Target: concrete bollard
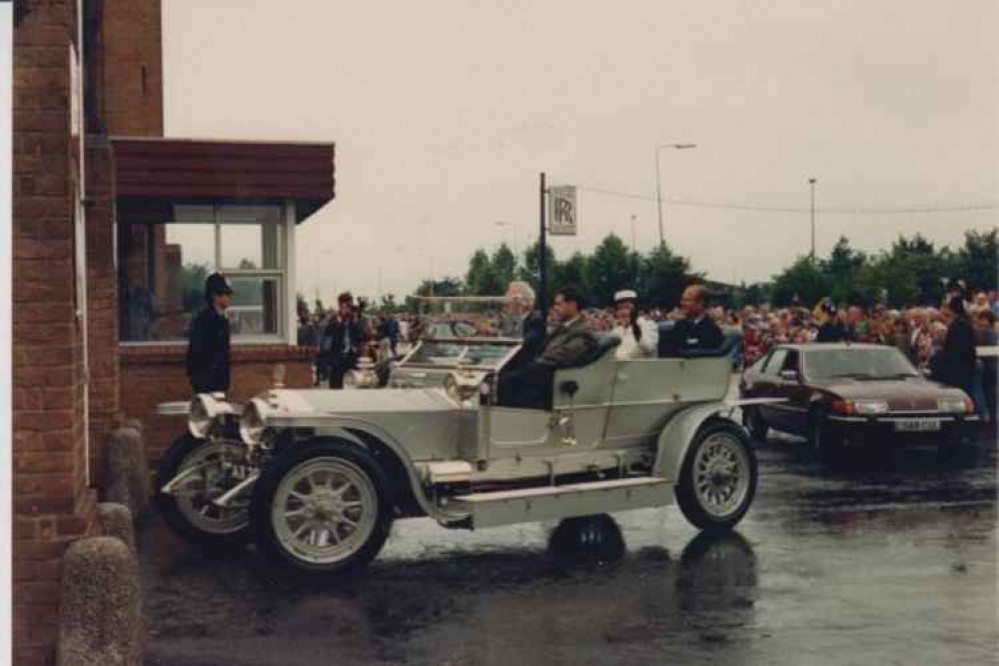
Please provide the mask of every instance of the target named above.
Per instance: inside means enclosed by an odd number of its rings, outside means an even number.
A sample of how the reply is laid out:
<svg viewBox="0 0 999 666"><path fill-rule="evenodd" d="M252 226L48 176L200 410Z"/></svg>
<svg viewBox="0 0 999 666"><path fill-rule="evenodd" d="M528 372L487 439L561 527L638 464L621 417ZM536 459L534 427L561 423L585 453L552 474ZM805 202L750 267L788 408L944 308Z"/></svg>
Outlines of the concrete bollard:
<svg viewBox="0 0 999 666"><path fill-rule="evenodd" d="M109 436L107 448L106 497L107 501L125 505L131 512L133 519L137 520L144 516L149 507L151 492L148 461L140 424L131 418Z"/></svg>
<svg viewBox="0 0 999 666"><path fill-rule="evenodd" d="M143 626L138 561L121 539L114 537L93 537L74 542L67 550L62 563L62 595L56 665L61 666L139 666L142 662L142 644Z"/></svg>
<svg viewBox="0 0 999 666"><path fill-rule="evenodd" d="M97 516L101 531L104 536L116 537L122 540L133 554L137 553L134 524L131 513L126 505L115 503L107 502L97 504Z"/></svg>

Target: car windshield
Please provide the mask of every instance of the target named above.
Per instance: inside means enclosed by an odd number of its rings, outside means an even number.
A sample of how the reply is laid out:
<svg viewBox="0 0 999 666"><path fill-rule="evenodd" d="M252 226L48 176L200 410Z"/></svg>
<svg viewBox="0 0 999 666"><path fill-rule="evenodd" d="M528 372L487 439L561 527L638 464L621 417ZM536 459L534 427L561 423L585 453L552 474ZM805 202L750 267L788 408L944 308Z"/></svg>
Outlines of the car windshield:
<svg viewBox="0 0 999 666"><path fill-rule="evenodd" d="M440 297L412 296L407 298L416 305L418 319L422 322L423 338L497 338L520 339L522 335L522 322L526 312L525 306L517 301L503 297Z"/></svg>
<svg viewBox="0 0 999 666"><path fill-rule="evenodd" d="M804 373L809 379L818 380L834 379L841 377L851 377L859 379L889 379L913 376L918 376L918 372L906 358L896 348L862 348L810 349L805 353Z"/></svg>
<svg viewBox="0 0 999 666"><path fill-rule="evenodd" d="M455 340L424 339L414 351L405 358L399 367L424 367L431 366L443 368L464 366L478 369L493 370L498 369L505 358L514 352L518 345L515 341L495 340L497 341L469 340Z"/></svg>

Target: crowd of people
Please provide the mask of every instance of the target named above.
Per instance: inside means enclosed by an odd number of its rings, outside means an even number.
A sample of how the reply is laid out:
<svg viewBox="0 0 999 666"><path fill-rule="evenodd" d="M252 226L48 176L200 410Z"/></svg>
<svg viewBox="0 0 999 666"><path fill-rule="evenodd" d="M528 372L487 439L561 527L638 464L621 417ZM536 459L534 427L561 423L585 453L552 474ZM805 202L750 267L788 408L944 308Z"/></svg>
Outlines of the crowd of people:
<svg viewBox="0 0 999 666"><path fill-rule="evenodd" d="M655 346L658 321L709 321L720 330L741 335L741 342L733 351L733 365L739 370L756 362L773 346L784 343L816 343L846 341L889 345L898 348L917 368L926 370L935 378L965 389L982 408L982 418L994 418L995 393L996 375L995 357L978 359L974 349L999 345L999 295L994 291L969 292L957 283L940 305L894 309L879 305L869 308L824 299L813 308L748 305L738 309L711 306L702 287L685 290L685 297L693 293L694 305L682 302L671 311L637 309L638 294L623 289L607 307L583 307L578 314L591 332L617 332L624 340L619 354L649 353ZM300 313L299 345L316 348L316 383L341 388L344 374L364 355L381 364L397 358L425 335L439 335L440 327L459 323L475 336L522 335L520 319L533 307L534 293L527 284L514 282L506 297L511 300L505 311L474 315L441 315L429 318L415 313L370 313L348 293L340 294L337 309L326 313ZM554 308L548 313L547 330L555 329L558 315Z"/></svg>

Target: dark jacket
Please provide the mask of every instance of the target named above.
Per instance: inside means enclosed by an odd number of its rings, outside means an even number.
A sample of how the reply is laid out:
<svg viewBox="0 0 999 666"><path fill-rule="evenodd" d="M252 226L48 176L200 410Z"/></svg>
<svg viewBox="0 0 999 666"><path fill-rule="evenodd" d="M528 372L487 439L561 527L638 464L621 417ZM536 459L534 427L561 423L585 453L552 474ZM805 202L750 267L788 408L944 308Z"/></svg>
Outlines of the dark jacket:
<svg viewBox="0 0 999 666"><path fill-rule="evenodd" d="M847 331L846 326L838 322L832 321L828 321L819 328L815 342L841 342L847 340Z"/></svg>
<svg viewBox="0 0 999 666"><path fill-rule="evenodd" d="M968 392L972 386L976 360L976 348L975 335L971 325L967 318L962 316L954 320L948 329L944 344L934 361L932 379L948 385L964 389Z"/></svg>
<svg viewBox="0 0 999 666"><path fill-rule="evenodd" d="M545 343L538 360L546 364L558 367L564 367L572 365L589 354L597 345L596 338L590 330L583 316L579 316L576 320L569 325L559 325Z"/></svg>
<svg viewBox="0 0 999 666"><path fill-rule="evenodd" d="M660 338L660 357L678 356L682 352L699 349L704 350L716 349L722 346L724 339L722 331L710 316L705 315L696 323L687 319L678 320L670 332Z"/></svg>
<svg viewBox="0 0 999 666"><path fill-rule="evenodd" d="M334 319L324 330L321 347L330 367L353 367L356 363L360 356L364 340L364 327L362 322L357 319L353 319L346 323ZM348 344L345 344L345 335L348 339Z"/></svg>
<svg viewBox="0 0 999 666"><path fill-rule="evenodd" d="M228 319L223 315L218 313L213 306L207 305L197 316L192 323L186 360L186 366L192 389L196 393L227 392L230 386L230 327Z"/></svg>

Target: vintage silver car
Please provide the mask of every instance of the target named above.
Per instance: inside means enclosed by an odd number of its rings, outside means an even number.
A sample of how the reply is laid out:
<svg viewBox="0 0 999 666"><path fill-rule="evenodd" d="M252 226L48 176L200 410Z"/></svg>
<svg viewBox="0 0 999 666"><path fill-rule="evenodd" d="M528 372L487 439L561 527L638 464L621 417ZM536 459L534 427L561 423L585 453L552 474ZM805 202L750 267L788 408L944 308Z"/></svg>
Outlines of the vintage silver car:
<svg viewBox="0 0 999 666"><path fill-rule="evenodd" d="M192 542L226 547L253 538L261 551L301 571L336 572L366 564L378 554L396 518L429 516L445 527L473 529L662 506L677 502L688 521L702 530L725 531L737 524L749 509L757 484L757 463L745 429L730 417L737 406L758 401L725 401L731 378L730 345L682 358L616 359L617 336L603 334L595 351L574 366L552 370L544 406L501 405L498 387L505 370L521 349L520 341L501 338L424 341L393 372L393 387L377 391L273 388L239 407L207 393L195 397L187 410L190 432L174 442L158 470L157 503L169 527ZM442 354L437 344L451 345Z"/></svg>

